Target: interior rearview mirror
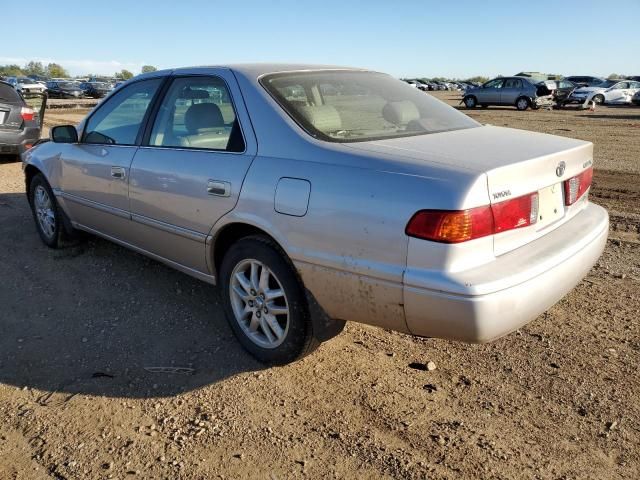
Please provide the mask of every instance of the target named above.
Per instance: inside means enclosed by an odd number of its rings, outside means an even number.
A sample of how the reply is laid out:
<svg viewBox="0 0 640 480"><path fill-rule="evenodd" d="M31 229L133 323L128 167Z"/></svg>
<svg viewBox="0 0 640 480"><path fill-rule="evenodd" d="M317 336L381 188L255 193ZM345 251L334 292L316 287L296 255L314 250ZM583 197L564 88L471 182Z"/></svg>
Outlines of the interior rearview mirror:
<svg viewBox="0 0 640 480"><path fill-rule="evenodd" d="M61 126L52 127L50 135L53 142L58 143L78 143L78 134L75 126L71 125L61 125Z"/></svg>

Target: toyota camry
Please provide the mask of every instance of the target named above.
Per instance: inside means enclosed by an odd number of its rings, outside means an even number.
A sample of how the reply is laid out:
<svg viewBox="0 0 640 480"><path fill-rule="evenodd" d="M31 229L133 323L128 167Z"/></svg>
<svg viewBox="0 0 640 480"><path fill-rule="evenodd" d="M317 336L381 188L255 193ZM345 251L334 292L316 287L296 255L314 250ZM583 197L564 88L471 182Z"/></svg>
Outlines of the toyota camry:
<svg viewBox="0 0 640 480"><path fill-rule="evenodd" d="M66 245L79 230L101 236L211 284L217 284L230 325L242 345L262 362L280 364L295 360L340 331L347 319L415 335L485 343L520 328L556 303L584 277L602 253L609 229L606 210L588 201L593 169L593 145L585 141L481 124L435 98L385 74L359 69L297 65L256 64L176 69L140 75L109 94L79 125L53 127L50 141L39 144L23 155L26 190L40 238L52 249Z"/></svg>

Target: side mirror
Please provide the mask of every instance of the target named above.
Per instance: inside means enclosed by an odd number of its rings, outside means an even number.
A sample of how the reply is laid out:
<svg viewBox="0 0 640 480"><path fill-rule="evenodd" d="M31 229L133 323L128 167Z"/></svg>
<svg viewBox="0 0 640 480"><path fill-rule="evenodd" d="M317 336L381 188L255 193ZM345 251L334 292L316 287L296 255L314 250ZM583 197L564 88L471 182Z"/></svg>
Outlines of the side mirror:
<svg viewBox="0 0 640 480"><path fill-rule="evenodd" d="M75 126L69 125L62 125L51 128L50 136L53 142L58 143L78 143L78 134Z"/></svg>

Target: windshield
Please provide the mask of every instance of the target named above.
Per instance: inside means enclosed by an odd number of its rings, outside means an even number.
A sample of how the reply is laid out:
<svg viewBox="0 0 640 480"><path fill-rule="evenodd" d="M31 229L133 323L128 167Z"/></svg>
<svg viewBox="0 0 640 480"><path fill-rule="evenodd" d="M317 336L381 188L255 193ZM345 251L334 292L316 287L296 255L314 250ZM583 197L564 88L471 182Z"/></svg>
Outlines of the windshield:
<svg viewBox="0 0 640 480"><path fill-rule="evenodd" d="M272 74L261 79L261 83L291 117L312 136L328 141L339 142L356 142L419 135L476 127L481 125L455 109L427 94L385 74L369 72L343 71L315 71Z"/></svg>
<svg viewBox="0 0 640 480"><path fill-rule="evenodd" d="M77 88L77 85L71 82L59 82L58 85L60 88L69 89L73 89Z"/></svg>
<svg viewBox="0 0 640 480"><path fill-rule="evenodd" d="M618 81L610 80L604 80L601 82L593 85L596 87L601 88L608 88L618 83Z"/></svg>

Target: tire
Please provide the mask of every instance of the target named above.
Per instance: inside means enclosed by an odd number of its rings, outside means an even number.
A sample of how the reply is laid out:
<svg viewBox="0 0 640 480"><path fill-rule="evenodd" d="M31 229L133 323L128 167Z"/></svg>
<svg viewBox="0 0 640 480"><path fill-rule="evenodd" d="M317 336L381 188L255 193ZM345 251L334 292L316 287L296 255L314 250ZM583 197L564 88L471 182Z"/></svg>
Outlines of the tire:
<svg viewBox="0 0 640 480"><path fill-rule="evenodd" d="M271 240L266 236L257 235L246 237L233 244L226 253L222 261L220 271L220 282L222 289L222 299L226 315L233 332L243 347L260 362L271 365L283 365L304 357L316 349L320 343L314 335L312 321L304 287L295 270L283 251Z"/></svg>
<svg viewBox="0 0 640 480"><path fill-rule="evenodd" d="M605 99L603 95L601 94L596 94L592 99L596 105L602 105L605 103Z"/></svg>
<svg viewBox="0 0 640 480"><path fill-rule="evenodd" d="M516 100L515 105L518 111L524 111L528 109L531 105L529 99L525 97L520 97Z"/></svg>
<svg viewBox="0 0 640 480"><path fill-rule="evenodd" d="M471 109L476 107L477 105L477 98L471 95L464 98L463 101L466 107L467 108Z"/></svg>
<svg viewBox="0 0 640 480"><path fill-rule="evenodd" d="M51 248L57 249L67 246L75 241L75 232L71 227L70 223L57 202L50 186L45 178L42 174L36 174L31 181L29 188L29 194L28 198L38 233L44 244Z"/></svg>

